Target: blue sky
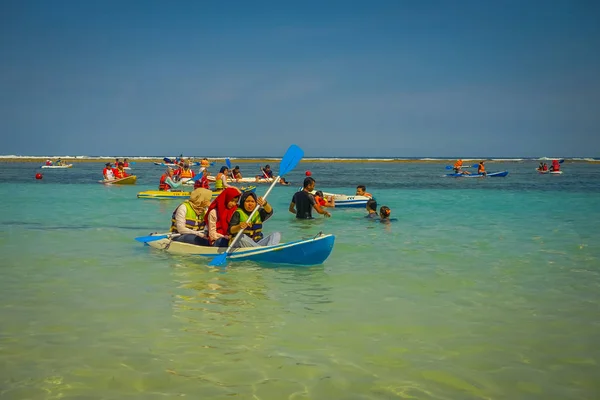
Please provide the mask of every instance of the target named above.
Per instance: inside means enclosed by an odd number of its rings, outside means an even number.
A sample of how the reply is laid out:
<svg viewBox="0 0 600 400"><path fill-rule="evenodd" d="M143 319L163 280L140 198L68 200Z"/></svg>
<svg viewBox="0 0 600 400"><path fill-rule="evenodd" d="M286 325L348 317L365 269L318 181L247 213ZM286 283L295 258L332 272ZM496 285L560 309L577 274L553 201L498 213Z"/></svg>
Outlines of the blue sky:
<svg viewBox="0 0 600 400"><path fill-rule="evenodd" d="M1 0L0 5L0 154L156 155L239 156L282 155L292 142L303 148L307 157L336 156L411 157L526 156L600 156L600 3L596 1L388 1L360 2L336 1L271 2L231 1L63 1Z"/></svg>

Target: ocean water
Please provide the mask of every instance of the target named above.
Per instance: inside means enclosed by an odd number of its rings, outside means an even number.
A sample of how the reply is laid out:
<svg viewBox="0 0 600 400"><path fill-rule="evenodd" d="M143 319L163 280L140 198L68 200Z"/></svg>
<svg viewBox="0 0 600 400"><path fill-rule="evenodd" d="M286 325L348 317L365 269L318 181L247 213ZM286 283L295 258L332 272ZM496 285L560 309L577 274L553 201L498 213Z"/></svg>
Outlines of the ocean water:
<svg viewBox="0 0 600 400"><path fill-rule="evenodd" d="M286 177L294 185L276 187L268 197L276 212L264 231L281 231L285 241L313 236L320 231L337 235L333 253L323 265L311 267L277 267L246 262L230 263L224 268L209 268L205 259L169 255L134 242L133 238L168 229L171 213L179 202L136 199L136 192L155 188L164 168L141 162L132 167L139 180L136 186L108 187L99 184L103 163L78 163L69 170L41 170L31 163L0 164L0 191L3 201L0 225L0 399L158 399L183 397L197 399L592 399L599 398L600 328L600 164L563 163L561 176L537 175L535 161L487 163L488 171L510 170L506 178L468 179L443 177L445 165L425 163L301 163ZM363 209L333 209L332 217L298 222L287 210L291 198L309 168L322 191L352 194L357 184L365 184L381 205L388 205L397 221L388 226L364 219ZM259 171L255 163L239 163L245 176ZM43 180L34 180L35 172L43 172ZM256 193L264 193L268 186L260 184Z"/></svg>

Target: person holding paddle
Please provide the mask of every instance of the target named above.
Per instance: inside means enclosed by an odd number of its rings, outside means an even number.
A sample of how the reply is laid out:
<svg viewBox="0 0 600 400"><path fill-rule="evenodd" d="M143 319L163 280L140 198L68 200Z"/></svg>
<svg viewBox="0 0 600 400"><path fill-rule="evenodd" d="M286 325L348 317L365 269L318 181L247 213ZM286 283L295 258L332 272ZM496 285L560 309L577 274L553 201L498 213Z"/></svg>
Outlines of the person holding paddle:
<svg viewBox="0 0 600 400"><path fill-rule="evenodd" d="M477 174L482 174L480 175L486 176L487 174L485 170L484 161L482 160L478 165L478 169Z"/></svg>
<svg viewBox="0 0 600 400"><path fill-rule="evenodd" d="M229 229L230 237L234 238L236 234L242 230L243 234L233 247L246 247L269 246L278 244L282 238L280 232L275 232L265 237L262 231L263 223L273 215L273 210L270 204L261 197L257 197L255 193L249 191L243 193L240 198L239 205L231 218L229 225ZM250 220L250 216L258 204L260 207L257 213L256 211Z"/></svg>

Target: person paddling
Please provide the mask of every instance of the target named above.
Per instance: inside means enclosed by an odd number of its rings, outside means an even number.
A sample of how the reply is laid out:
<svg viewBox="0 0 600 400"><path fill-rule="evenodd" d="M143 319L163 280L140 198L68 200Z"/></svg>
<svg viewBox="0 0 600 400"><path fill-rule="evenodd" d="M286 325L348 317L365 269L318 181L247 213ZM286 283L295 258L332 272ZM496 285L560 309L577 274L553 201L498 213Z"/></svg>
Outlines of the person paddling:
<svg viewBox="0 0 600 400"><path fill-rule="evenodd" d="M478 165L478 169L477 173L481 175L486 176L487 174L485 170L484 161L482 160Z"/></svg>
<svg viewBox="0 0 600 400"><path fill-rule="evenodd" d="M209 245L208 235L206 231L206 226L205 217L206 211L211 202L212 193L209 189L199 188L190 193L190 198L179 205L174 211L171 218L171 226L170 231L174 233L180 233L171 240L192 244L205 246Z"/></svg>

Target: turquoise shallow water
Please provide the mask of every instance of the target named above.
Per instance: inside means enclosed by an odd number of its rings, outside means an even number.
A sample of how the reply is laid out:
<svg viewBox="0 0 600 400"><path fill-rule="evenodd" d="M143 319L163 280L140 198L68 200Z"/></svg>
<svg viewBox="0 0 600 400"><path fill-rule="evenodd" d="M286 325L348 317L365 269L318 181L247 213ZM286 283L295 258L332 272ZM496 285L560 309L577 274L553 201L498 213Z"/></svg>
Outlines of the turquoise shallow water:
<svg viewBox="0 0 600 400"><path fill-rule="evenodd" d="M536 175L534 162L488 164L488 171L509 169L507 178L469 179L444 178L443 165L411 163L301 163L287 178L296 185L276 188L269 197L276 211L266 230L279 230L286 241L311 236L320 231L337 234L334 252L324 265L307 268L273 268L250 263L234 263L223 269L208 268L205 260L167 255L136 243L132 238L167 229L176 201L138 200L136 192L154 188L162 169L149 164L136 164L137 186L107 187L97 184L103 164L82 163L69 170L43 171L43 181L34 180L35 166L26 163L0 165L0 189L3 199L0 227L0 399L159 399L184 396L189 398L324 399L569 399L594 399L600 392L597 380L600 358L600 244L600 165L577 163L563 165L563 176ZM389 205L398 221L389 227L362 219L364 210L333 210L332 218L298 222L287 211L289 201L306 168L311 170L321 190L350 194L362 182L381 204Z"/></svg>

